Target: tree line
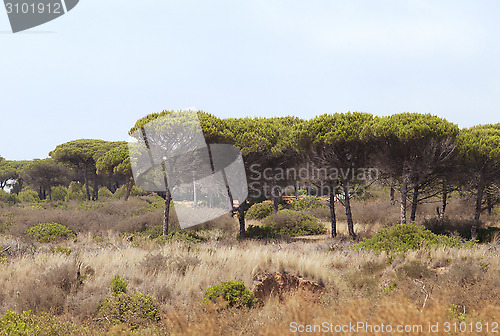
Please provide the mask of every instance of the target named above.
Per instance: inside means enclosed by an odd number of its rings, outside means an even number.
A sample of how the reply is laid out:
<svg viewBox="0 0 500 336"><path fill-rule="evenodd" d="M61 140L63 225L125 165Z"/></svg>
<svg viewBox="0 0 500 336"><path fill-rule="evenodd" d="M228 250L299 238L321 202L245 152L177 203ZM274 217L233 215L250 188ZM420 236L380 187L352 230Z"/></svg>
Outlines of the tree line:
<svg viewBox="0 0 500 336"><path fill-rule="evenodd" d="M285 187L291 185L322 186L319 193L329 197L332 231L332 236L336 236L336 199L340 199L346 215L349 235L355 239L353 211L351 205L354 189L368 187L372 183L381 183L391 188L390 199L400 205L400 222L415 221L418 205L430 200L440 200L436 215L444 219L450 193L460 190L474 198L475 208L472 217L471 237L476 238L481 214L500 202L500 123L461 128L443 118L428 114L404 113L383 117L357 112L326 114L307 120L294 117L250 118L220 118L199 110L198 115L207 144L231 144L240 149L245 164L248 181L256 182L254 167L303 171L314 165L315 169L335 169L342 172L348 172L375 167L379 173L376 180L369 180L350 173L331 175L305 174L258 181L253 187L271 185L273 192L268 196L275 204L276 211ZM97 200L99 187L104 186L113 191L122 186L127 188L126 199L134 185L127 143L82 139L59 145L49 155L48 159L28 161L11 161L0 158L0 188L14 181L12 192L18 193L27 185L37 190L41 199L50 198L52 187L59 185L67 185L72 181L78 181L85 186L86 200ZM245 202L235 205L234 213L239 219L241 236L245 235L245 212L253 203L262 201L262 197L249 197ZM137 121L128 133L133 136L148 123L175 111L150 114ZM165 214L170 210L170 191L157 193L165 197ZM163 230L165 234L169 231L168 215L164 217ZM264 174L257 174L262 179Z"/></svg>

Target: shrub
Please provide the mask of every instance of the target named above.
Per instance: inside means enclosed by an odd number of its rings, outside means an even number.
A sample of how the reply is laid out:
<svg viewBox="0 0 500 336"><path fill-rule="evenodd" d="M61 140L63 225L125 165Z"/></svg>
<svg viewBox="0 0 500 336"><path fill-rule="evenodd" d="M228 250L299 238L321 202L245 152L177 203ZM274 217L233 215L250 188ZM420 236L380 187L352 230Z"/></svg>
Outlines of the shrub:
<svg viewBox="0 0 500 336"><path fill-rule="evenodd" d="M297 211L304 210L309 210L321 208L325 208L326 207L325 203L320 199L322 198L311 196L306 196L296 200L291 203L290 208Z"/></svg>
<svg viewBox="0 0 500 336"><path fill-rule="evenodd" d="M323 224L319 223L316 218L302 212L292 210L284 209L275 214L269 215L264 221L265 226L275 227L277 235L287 235L291 236L304 235L317 235L326 233L326 229Z"/></svg>
<svg viewBox="0 0 500 336"><path fill-rule="evenodd" d="M125 197L128 187L125 183L124 185L117 189L113 195L114 198L118 199L122 199ZM131 196L143 196L147 194L147 193L140 189L136 186L134 185L132 188L130 195Z"/></svg>
<svg viewBox="0 0 500 336"><path fill-rule="evenodd" d="M100 199L107 198L112 198L113 196L113 194L107 187L103 186L98 191L98 196Z"/></svg>
<svg viewBox="0 0 500 336"><path fill-rule="evenodd" d="M64 186L56 186L51 188L52 201L65 201L68 197L68 188Z"/></svg>
<svg viewBox="0 0 500 336"><path fill-rule="evenodd" d="M160 319L158 306L152 297L146 294L133 292L126 294L128 282L129 281L117 275L111 280L111 286L112 296L104 299L101 303L98 312L101 316L105 316L107 320L113 324L118 324L123 323L135 328L139 327L140 325L158 321Z"/></svg>
<svg viewBox="0 0 500 336"><path fill-rule="evenodd" d="M164 244L168 241L179 241L187 243L198 243L203 241L207 239L200 236L196 231L190 230L180 230L173 233L171 233L165 236L161 235L161 231L157 232L160 234L155 238L154 239L160 244Z"/></svg>
<svg viewBox="0 0 500 336"><path fill-rule="evenodd" d="M118 295L116 294L126 293L128 283L130 282L124 278L122 278L118 275L115 275L112 280L111 282L111 286L110 286L112 293Z"/></svg>
<svg viewBox="0 0 500 336"><path fill-rule="evenodd" d="M40 200L37 192L32 189L26 188L24 189L19 194L19 198L20 202L27 203L36 203Z"/></svg>
<svg viewBox="0 0 500 336"><path fill-rule="evenodd" d="M69 239L73 239L77 236L67 227L63 225L56 223L41 223L37 225L26 230L26 235L40 242L50 242L56 240Z"/></svg>
<svg viewBox="0 0 500 336"><path fill-rule="evenodd" d="M134 293L120 293L106 298L102 301L98 311L99 315L105 317L113 324L126 324L134 328L150 323L160 321L159 308L157 304L151 296L146 294L133 292Z"/></svg>
<svg viewBox="0 0 500 336"><path fill-rule="evenodd" d="M384 251L390 254L399 254L407 252L409 250L413 250L435 246L460 247L464 246L469 247L475 246L475 242L464 242L460 239L441 235L437 235L421 226L413 223L407 224L398 224L388 228L384 228L377 232L373 237L355 245L356 249L362 248L379 252Z"/></svg>
<svg viewBox="0 0 500 336"><path fill-rule="evenodd" d="M16 194L9 193L5 198L5 202L11 205L13 205L21 202L19 198Z"/></svg>
<svg viewBox="0 0 500 336"><path fill-rule="evenodd" d="M51 247L50 250L52 253L59 254L70 255L72 252L71 248L64 246L53 246L55 247Z"/></svg>
<svg viewBox="0 0 500 336"><path fill-rule="evenodd" d="M258 220L263 219L268 216L272 214L274 210L274 206L272 202L260 202L262 203L257 203L252 205L248 210L246 214L246 218L249 219L254 219Z"/></svg>
<svg viewBox="0 0 500 336"><path fill-rule="evenodd" d="M32 314L31 311L25 311L19 314L10 310L7 310L4 315L0 317L0 335L7 335L19 336L38 335L64 336L71 335L81 335L85 333L85 329L79 327L72 323L59 321L56 317L45 314L45 313L39 316Z"/></svg>
<svg viewBox="0 0 500 336"><path fill-rule="evenodd" d="M240 281L226 281L218 285L207 288L202 302L206 303L211 302L222 305L222 308L232 307L239 308L247 307L251 308L257 301L253 293Z"/></svg>
<svg viewBox="0 0 500 336"><path fill-rule="evenodd" d="M67 200L85 200L86 198L86 191L84 186L80 183L76 181L72 181L69 186L68 189Z"/></svg>
<svg viewBox="0 0 500 336"><path fill-rule="evenodd" d="M262 239L271 238L278 236L278 232L277 232L276 228L272 227L273 226L259 225L255 226L251 225L247 228L245 235L245 237L250 238Z"/></svg>

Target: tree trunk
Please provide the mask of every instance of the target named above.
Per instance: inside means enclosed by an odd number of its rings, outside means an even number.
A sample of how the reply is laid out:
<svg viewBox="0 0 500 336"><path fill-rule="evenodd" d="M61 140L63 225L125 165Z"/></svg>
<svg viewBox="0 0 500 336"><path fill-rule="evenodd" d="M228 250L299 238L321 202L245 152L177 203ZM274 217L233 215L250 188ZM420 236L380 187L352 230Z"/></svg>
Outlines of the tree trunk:
<svg viewBox="0 0 500 336"><path fill-rule="evenodd" d="M333 189L333 187L330 191L330 198L329 203L331 219L331 232L332 238L335 238L337 235L336 224L335 203L335 193Z"/></svg>
<svg viewBox="0 0 500 336"><path fill-rule="evenodd" d="M348 230L349 234L352 239L356 239L356 235L354 231L354 226L351 207L350 202L349 187L349 183L345 180L343 184L344 198L344 203L347 222Z"/></svg>
<svg viewBox="0 0 500 336"><path fill-rule="evenodd" d="M281 188L278 186L274 186L271 190L271 198L273 202L274 209L274 213L277 213L279 210L279 206L281 195ZM277 193L275 193L275 190L277 190Z"/></svg>
<svg viewBox="0 0 500 336"><path fill-rule="evenodd" d="M90 193L88 181L88 175L87 170L88 169L84 168L84 181L86 189L87 202L88 201L90 201Z"/></svg>
<svg viewBox="0 0 500 336"><path fill-rule="evenodd" d="M492 214L492 210L493 206L491 197L490 193L486 193L486 198L488 214L490 217Z"/></svg>
<svg viewBox="0 0 500 336"><path fill-rule="evenodd" d="M132 189L135 184L135 180L132 178L130 178L129 186L128 186L125 196L124 200L127 201L129 199Z"/></svg>
<svg viewBox="0 0 500 336"><path fill-rule="evenodd" d="M410 222L415 222L416 218L416 214L418 203L419 191L420 189L418 185L416 186L415 186L413 191L412 206L411 211Z"/></svg>
<svg viewBox="0 0 500 336"><path fill-rule="evenodd" d="M298 199L299 195L299 182L297 181L296 180L294 189L295 193L295 198Z"/></svg>
<svg viewBox="0 0 500 336"><path fill-rule="evenodd" d="M246 204L247 201L245 201L239 205L238 210L239 231L239 234L240 238L244 238L245 236L245 213L244 208Z"/></svg>
<svg viewBox="0 0 500 336"><path fill-rule="evenodd" d="M475 215L471 229L471 239L477 239L477 229L478 229L481 212L485 186L484 185L484 181L483 183L482 178L478 184L475 211Z"/></svg>
<svg viewBox="0 0 500 336"><path fill-rule="evenodd" d="M407 202L407 193L408 181L406 173L403 173L403 179L401 189L401 202L400 217L400 223L402 224L406 224L407 222L406 214Z"/></svg>
<svg viewBox="0 0 500 336"><path fill-rule="evenodd" d="M391 184L390 191L390 199L391 205L394 205L396 203L395 198L395 190L393 186Z"/></svg>
<svg viewBox="0 0 500 336"><path fill-rule="evenodd" d="M93 191L93 198L92 196L93 201L97 201L98 199L98 195L99 185L97 179L97 175L94 171L93 176L93 186L94 184Z"/></svg>
<svg viewBox="0 0 500 336"><path fill-rule="evenodd" d="M167 188L165 200L164 214L163 223L163 228L162 233L165 237L168 233L169 227L169 216L171 199L172 199L170 190Z"/></svg>
<svg viewBox="0 0 500 336"><path fill-rule="evenodd" d="M197 197L196 181L193 177L193 206L196 210L198 202Z"/></svg>
<svg viewBox="0 0 500 336"><path fill-rule="evenodd" d="M439 218L442 219L444 218L446 208L447 204L447 200L448 192L446 185L447 184L443 184L442 199L441 210L440 208L439 214Z"/></svg>

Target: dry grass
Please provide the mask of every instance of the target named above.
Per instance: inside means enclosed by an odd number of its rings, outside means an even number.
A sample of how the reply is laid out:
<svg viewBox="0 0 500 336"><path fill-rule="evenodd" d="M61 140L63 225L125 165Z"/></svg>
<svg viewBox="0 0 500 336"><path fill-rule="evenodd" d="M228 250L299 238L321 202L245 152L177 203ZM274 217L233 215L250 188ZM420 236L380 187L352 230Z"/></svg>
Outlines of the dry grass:
<svg viewBox="0 0 500 336"><path fill-rule="evenodd" d="M326 240L318 242L262 243L254 241L226 242L210 241L195 245L178 242L159 246L149 240L130 242L111 232L100 241L96 242L92 235L80 235L76 242L67 242L66 246L72 249L71 255L50 252L48 245L16 246L16 239L2 238L0 246L15 246L8 251L7 262L0 265L0 310L12 309L17 311L32 310L36 313L47 311L100 330L102 326L93 320L101 299L109 293L109 285L115 273L128 279L132 288L150 294L160 303L163 315L159 328L175 335L213 334L278 335L286 334L292 321L304 324L312 324L320 321L337 322L362 321L392 323L442 322L450 319L448 309L453 303L473 321L479 316L485 321L499 316L500 302L499 287L500 261L497 250L484 247L473 250L440 249L411 252L389 264L386 255L352 250L347 243ZM200 304L205 289L226 280L241 280L251 289L258 274L275 271L290 272L325 285L326 291L320 303L308 302L305 298L293 297L284 305L272 299L262 308L216 312ZM78 265L81 265L81 278L77 278Z"/></svg>
<svg viewBox="0 0 500 336"><path fill-rule="evenodd" d="M161 222L162 210L134 197L128 202L110 200L100 205L83 207L71 203L68 209L54 208L5 207L0 209L0 252L0 315L9 309L20 312L30 310L37 314L46 312L89 327L88 335L132 335L127 326L111 326L104 321L95 319L101 300L110 293L109 285L116 274L129 280L129 288L152 295L161 307L161 322L135 331L133 335L290 335L290 324L311 325L326 322L337 324L367 322L373 325L386 324L421 324L427 328L429 322L442 324L447 321L485 322L500 321L500 246L485 244L476 249L459 249L439 248L409 252L403 257L390 258L386 255L352 249L347 237L345 220L338 210L340 238L333 240L326 235L308 239L252 241L234 239L238 226L234 218L226 217L200 227L211 230L199 232L208 240L196 244L170 241L162 245L144 235L133 235L132 232L151 229ZM319 303L301 295L291 295L284 303L272 298L261 307L250 309L232 309L221 311L200 303L206 288L228 280L240 280L253 290L255 278L267 272L288 272L325 285L325 291ZM397 219L398 209L392 210L392 205L369 200L353 202L356 230L361 237L370 236L378 229ZM66 225L79 234L76 240L47 244L35 243L24 236L24 230L41 222L56 222ZM458 218L467 212L458 199L453 199L448 209ZM421 217L434 215L431 208L422 207ZM471 333L451 333L451 335L485 335L484 331ZM393 333L397 335L417 335L417 333ZM489 218L493 224L499 215ZM246 224L258 224L255 220ZM384 335L380 333L359 333Z"/></svg>

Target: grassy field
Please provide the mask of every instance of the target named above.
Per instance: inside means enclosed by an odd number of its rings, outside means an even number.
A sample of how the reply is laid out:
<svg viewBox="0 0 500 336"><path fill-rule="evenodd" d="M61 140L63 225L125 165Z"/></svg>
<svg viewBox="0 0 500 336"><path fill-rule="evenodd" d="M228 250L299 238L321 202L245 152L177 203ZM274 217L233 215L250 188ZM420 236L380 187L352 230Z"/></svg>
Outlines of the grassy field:
<svg viewBox="0 0 500 336"><path fill-rule="evenodd" d="M339 237L332 239L327 235L276 239L236 239L237 220L227 216L196 229L195 233L177 233L166 239L158 236L162 216L161 201L151 197L135 197L126 202L112 199L96 202L69 202L10 205L2 204L0 214L0 335L274 335L301 334L298 328L317 325L334 327L362 322L374 326L384 325L414 327L413 331L391 332L396 335L429 335L429 324L439 323L440 334L461 335L492 335L494 324L500 322L500 246L495 245L498 235L476 246L449 247L445 246L422 248L401 253L379 252L355 248L356 243L347 239L344 217L339 213ZM206 289L229 280L241 281L251 290L255 290L259 279L270 274L288 274L318 284L323 291L314 293L300 287L267 297L250 308L224 307L217 303L202 303ZM356 201L353 209L360 240L373 236L377 231L397 222L397 208L380 200ZM42 242L28 235L26 230L40 223L57 223L68 227L74 235ZM452 199L449 209L450 222L464 222L472 206L466 201ZM327 227L328 208L307 210ZM388 335L387 331L359 330L356 334L352 329L338 334L347 335ZM419 215L420 220L433 217L434 206L422 206ZM485 226L497 226L499 215L484 216ZM124 291L116 290L116 274L126 283ZM248 220L249 225L258 225L258 220ZM325 334L318 332L304 332L303 334Z"/></svg>

